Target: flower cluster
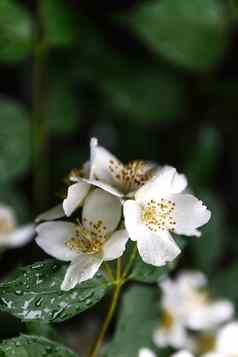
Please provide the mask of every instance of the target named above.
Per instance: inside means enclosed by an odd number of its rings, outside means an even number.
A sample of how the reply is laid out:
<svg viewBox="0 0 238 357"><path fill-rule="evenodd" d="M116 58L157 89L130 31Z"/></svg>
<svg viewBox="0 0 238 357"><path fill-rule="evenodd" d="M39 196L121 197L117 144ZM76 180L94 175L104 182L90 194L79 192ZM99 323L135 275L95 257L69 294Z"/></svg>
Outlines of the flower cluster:
<svg viewBox="0 0 238 357"><path fill-rule="evenodd" d="M195 356L210 357L229 357L238 355L238 321L233 321L234 315L234 306L232 302L224 299L215 299L209 295L206 276L199 272L194 272L189 271L180 273L176 279L167 279L160 284L161 292L161 302L162 316L159 327L155 331L152 337L154 344L159 348L170 347L178 351L170 357L191 357ZM157 356L153 352L146 348L142 348L139 353L139 357L153 357Z"/></svg>
<svg viewBox="0 0 238 357"><path fill-rule="evenodd" d="M36 230L38 235L36 239L37 244L48 254L58 259L71 262L61 287L64 290L70 290L77 284L93 277L103 262L113 260L121 256L125 250L128 239L136 241L139 254L145 263L157 266L162 266L174 260L180 254L180 249L172 235L177 234L188 236L201 236L198 228L207 223L211 214L201 201L186 191L187 185L187 180L185 176L177 172L175 168L168 166L158 167L155 163L135 160L125 165L104 148L98 145L97 139L93 138L90 144L90 159L79 169L72 170L69 176L69 183L66 196L61 204L38 217Z"/></svg>

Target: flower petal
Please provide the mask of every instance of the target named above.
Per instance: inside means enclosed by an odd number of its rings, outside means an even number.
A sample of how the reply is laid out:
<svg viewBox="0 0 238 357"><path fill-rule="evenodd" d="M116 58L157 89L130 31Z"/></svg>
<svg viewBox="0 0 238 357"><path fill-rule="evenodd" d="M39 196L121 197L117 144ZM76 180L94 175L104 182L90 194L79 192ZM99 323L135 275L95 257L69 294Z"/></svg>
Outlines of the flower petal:
<svg viewBox="0 0 238 357"><path fill-rule="evenodd" d="M147 202L152 199L157 199L161 197L165 197L166 195L179 193L185 190L187 185L187 181L186 177L182 174L178 174L175 168L169 166L165 166L158 170L156 175L137 191L135 197L136 201L144 205Z"/></svg>
<svg viewBox="0 0 238 357"><path fill-rule="evenodd" d="M109 240L104 244L103 249L103 259L106 261L115 259L121 256L125 250L127 241L128 241L129 236L127 231L125 230L119 230L115 232L114 232Z"/></svg>
<svg viewBox="0 0 238 357"><path fill-rule="evenodd" d="M198 308L194 307L192 311L188 315L187 326L194 330L202 330L213 329L217 327L221 324L229 320L233 317L234 311L234 306L230 301L224 300L223 301L219 301L212 303L208 303L204 305L199 306ZM237 351L238 353L238 348Z"/></svg>
<svg viewBox="0 0 238 357"><path fill-rule="evenodd" d="M138 357L156 357L155 353L149 349L147 348L142 348L139 350L139 354Z"/></svg>
<svg viewBox="0 0 238 357"><path fill-rule="evenodd" d="M182 350L182 351L177 352L171 355L170 357L193 357L194 355L190 352L186 350ZM204 357L204 355L202 356Z"/></svg>
<svg viewBox="0 0 238 357"><path fill-rule="evenodd" d="M136 201L132 200L127 200L124 204L123 209L125 221L125 225L131 239L132 240L137 240L137 230L139 226L143 224L141 217L142 217L142 211L140 206Z"/></svg>
<svg viewBox="0 0 238 357"><path fill-rule="evenodd" d="M156 266L162 266L172 261L179 255L181 251L171 236L168 231L159 231L159 233L155 233L151 231L145 227L144 227L137 230L137 246L141 257L144 262Z"/></svg>
<svg viewBox="0 0 238 357"><path fill-rule="evenodd" d="M182 348L186 345L187 339L187 334L184 325L179 321L174 320L172 325L168 328L166 328L162 326L155 331L153 335L153 342L159 347L164 347L171 346L177 348Z"/></svg>
<svg viewBox="0 0 238 357"><path fill-rule="evenodd" d="M67 261L74 259L78 254L69 248L65 245L65 241L73 237L75 232L75 225L72 223L60 221L54 222L46 222L41 224L37 226L36 231L38 235L36 239L36 243L48 254L60 260Z"/></svg>
<svg viewBox="0 0 238 357"><path fill-rule="evenodd" d="M123 193L122 193L118 190L112 186L108 184L98 180L92 179L83 179L83 181L89 183L89 184L102 189L107 192L117 197L123 197Z"/></svg>
<svg viewBox="0 0 238 357"><path fill-rule="evenodd" d="M91 179L93 179L94 175L94 164L96 155L96 151L98 146L98 139L93 137L92 139L91 137L90 144L90 169L89 176L87 176Z"/></svg>
<svg viewBox="0 0 238 357"><path fill-rule="evenodd" d="M181 234L189 236L199 236L202 234L196 229L199 227L207 223L211 217L211 213L202 202L192 195L188 194L178 194L176 195L171 195L170 198L175 204L175 219L176 223L175 227L175 231L177 234Z"/></svg>
<svg viewBox="0 0 238 357"><path fill-rule="evenodd" d="M100 189L95 189L94 191L90 192L85 201L82 212L83 223L86 229L91 230L92 228L90 222L96 223L101 220L103 224L106 228L104 232L107 233L112 232L118 226L121 216L121 204L119 199Z"/></svg>
<svg viewBox="0 0 238 357"><path fill-rule="evenodd" d="M113 162L117 164L119 166L123 166L121 162L113 155L107 150L100 146L98 146L94 148L94 157L92 165L93 165L93 177L110 185L114 186L115 182L113 177L110 171L110 163Z"/></svg>
<svg viewBox="0 0 238 357"><path fill-rule="evenodd" d="M43 213L42 213L36 217L35 222L38 223L42 221L50 221L55 220L61 218L65 216L65 212L64 212L62 204L58 204L60 205L55 206L52 208Z"/></svg>
<svg viewBox="0 0 238 357"><path fill-rule="evenodd" d="M237 356L238 354L238 345L237 341L238 335L238 322L236 321L235 321L230 323L224 327L218 332L217 339L216 348L217 352L224 356Z"/></svg>
<svg viewBox="0 0 238 357"><path fill-rule="evenodd" d="M66 216L70 216L82 203L82 202L88 193L90 188L90 186L88 183L84 182L82 180L78 182L69 186L67 196L65 200L64 198L63 204L63 208L66 215Z"/></svg>
<svg viewBox="0 0 238 357"><path fill-rule="evenodd" d="M70 290L75 287L78 283L81 283L92 278L98 270L102 262L102 257L101 257L94 255L80 254L77 258L72 261L68 268L63 283L62 281L61 290L67 291Z"/></svg>
<svg viewBox="0 0 238 357"><path fill-rule="evenodd" d="M30 224L29 224L16 229L11 233L4 235L0 235L0 246L13 247L20 247L24 245L30 241L33 237L35 233L34 225Z"/></svg>

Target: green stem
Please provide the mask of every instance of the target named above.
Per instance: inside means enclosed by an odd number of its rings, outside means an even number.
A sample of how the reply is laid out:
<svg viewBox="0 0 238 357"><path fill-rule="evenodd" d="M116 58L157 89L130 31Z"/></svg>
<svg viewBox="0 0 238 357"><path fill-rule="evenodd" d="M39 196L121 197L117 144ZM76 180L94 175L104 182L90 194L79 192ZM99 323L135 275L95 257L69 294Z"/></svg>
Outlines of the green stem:
<svg viewBox="0 0 238 357"><path fill-rule="evenodd" d="M47 66L48 48L46 44L46 35L43 16L43 11L41 7L41 0L39 0L37 17L34 32L33 55L32 91L32 133L33 141L32 146L33 158L33 196L35 208L38 212L46 208L49 195L49 146L48 134L47 115L47 94L48 70Z"/></svg>
<svg viewBox="0 0 238 357"><path fill-rule="evenodd" d="M98 335L94 345L89 355L89 357L97 357L98 354L107 331L111 321L114 315L119 299L122 285L123 285L123 281L119 279L121 279L120 273L121 271L121 266L120 257L117 261L116 278L117 276L116 285L113 294L110 306L106 316L101 327L99 335Z"/></svg>
<svg viewBox="0 0 238 357"><path fill-rule="evenodd" d="M132 266L137 255L137 245L135 244L134 246L131 254L127 264L126 265L123 273L122 276L123 279L127 279L126 278Z"/></svg>

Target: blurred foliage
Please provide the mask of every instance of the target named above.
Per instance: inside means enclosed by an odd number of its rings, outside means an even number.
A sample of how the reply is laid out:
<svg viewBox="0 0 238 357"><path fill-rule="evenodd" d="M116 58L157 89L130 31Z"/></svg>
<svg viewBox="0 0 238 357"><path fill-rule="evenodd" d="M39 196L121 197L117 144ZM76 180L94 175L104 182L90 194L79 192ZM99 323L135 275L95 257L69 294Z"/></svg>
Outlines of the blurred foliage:
<svg viewBox="0 0 238 357"><path fill-rule="evenodd" d="M31 112L33 72L34 61L42 54L42 49L47 49L45 61L47 85L44 93L47 99L46 112L47 122L45 134L49 148L45 160L50 168L50 184L52 205L62 194L63 180L71 168L80 166L88 156L88 140L93 135L97 136L100 142L125 161L137 158L153 160L161 164L172 164L188 176L191 190L204 200L213 213L212 220L203 230L203 236L197 240L186 238L180 242L186 243L185 252L178 261L178 266L204 270L213 281L214 291L238 300L237 290L234 283L238 277L237 261L238 247L237 235L238 169L237 121L238 63L238 7L236 1L212 0L129 0L121 2L68 0L44 0L37 2L14 0L0 0L0 177L0 202L12 205L16 210L20 222L33 218L37 207L33 207L32 189L33 183L32 142L42 139L40 131L33 137ZM127 291L123 300L122 313L112 343L108 348L108 353L124 346L120 341L127 338L130 329L136 331L131 348L131 357L138 347L140 339L149 344L147 333L137 331L146 319L153 321L154 313L149 310L151 302L154 298L142 285ZM131 276L141 282L151 282L158 278L156 269L145 270L138 258ZM22 260L21 252L16 251L2 256L3 275L9 266L9 261ZM24 256L35 261L39 258L39 250L27 247ZM40 22L43 28L41 43L36 42L35 32ZM44 198L46 188L41 185L38 189L39 194ZM124 319L129 320L128 330L123 331Z"/></svg>

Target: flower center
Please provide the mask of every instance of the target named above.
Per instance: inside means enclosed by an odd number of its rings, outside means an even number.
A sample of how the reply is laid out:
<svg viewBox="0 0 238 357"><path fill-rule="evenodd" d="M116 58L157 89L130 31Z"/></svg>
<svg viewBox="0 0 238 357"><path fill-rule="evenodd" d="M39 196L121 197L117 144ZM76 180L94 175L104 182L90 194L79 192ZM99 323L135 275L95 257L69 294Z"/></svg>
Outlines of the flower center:
<svg viewBox="0 0 238 357"><path fill-rule="evenodd" d="M6 234L11 233L14 229L15 226L13 222L8 219L4 217L0 217L0 234Z"/></svg>
<svg viewBox="0 0 238 357"><path fill-rule="evenodd" d="M90 226L90 230L85 228L78 220L75 231L75 236L65 242L65 245L72 250L79 253L92 254L96 254L101 252L103 244L106 240L106 235L105 233L106 227L101 220L94 223L92 222L88 222ZM87 221L85 218L84 220L85 224Z"/></svg>
<svg viewBox="0 0 238 357"><path fill-rule="evenodd" d="M158 232L160 230L169 230L173 232L175 231L175 227L176 223L174 218L175 208L175 203L171 201L161 198L160 201L150 200L145 206L142 213L142 219L145 224L150 230L154 232Z"/></svg>
<svg viewBox="0 0 238 357"><path fill-rule="evenodd" d="M114 160L110 160L109 165L109 170L117 184L119 185L121 190L126 194L136 190L148 181L153 175L153 168L149 168L147 162L140 160L131 161L126 165L122 165L121 163Z"/></svg>
<svg viewBox="0 0 238 357"><path fill-rule="evenodd" d="M173 316L166 310L164 310L162 314L161 321L161 325L167 330L168 330L172 327L174 320Z"/></svg>
<svg viewBox="0 0 238 357"><path fill-rule="evenodd" d="M211 335L201 335L197 337L196 348L196 353L199 355L201 355L209 352L213 350L214 349L216 344L215 337Z"/></svg>

